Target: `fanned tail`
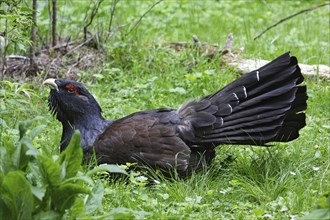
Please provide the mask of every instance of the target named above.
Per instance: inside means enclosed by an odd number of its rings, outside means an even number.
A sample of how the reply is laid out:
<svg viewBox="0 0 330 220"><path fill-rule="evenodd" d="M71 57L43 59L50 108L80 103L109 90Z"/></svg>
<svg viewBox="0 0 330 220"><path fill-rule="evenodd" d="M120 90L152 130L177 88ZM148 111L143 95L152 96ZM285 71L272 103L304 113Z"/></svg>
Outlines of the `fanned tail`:
<svg viewBox="0 0 330 220"><path fill-rule="evenodd" d="M179 129L182 138L188 143L199 146L215 146L221 144L240 144L263 145L269 142L286 142L296 139L299 135L299 130L305 126L305 113L303 112L307 107L306 101L308 97L306 93L306 86L300 84L304 81L296 57L290 57L289 53L286 53L264 66L256 70L242 76L214 94L205 97L197 101L191 101L182 106L178 111L180 116L181 122Z"/></svg>

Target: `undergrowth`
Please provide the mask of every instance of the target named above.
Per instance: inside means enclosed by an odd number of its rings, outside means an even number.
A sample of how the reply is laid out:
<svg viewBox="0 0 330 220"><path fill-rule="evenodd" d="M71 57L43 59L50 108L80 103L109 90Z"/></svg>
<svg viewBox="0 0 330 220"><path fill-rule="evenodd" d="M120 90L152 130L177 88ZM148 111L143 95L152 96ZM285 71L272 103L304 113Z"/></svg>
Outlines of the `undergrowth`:
<svg viewBox="0 0 330 220"><path fill-rule="evenodd" d="M54 218L83 219L277 219L318 218L329 208L330 170L330 139L329 135L330 123L329 112L330 86L328 81L316 77L306 79L308 94L307 125L300 133L300 137L292 142L265 147L239 146L228 145L217 147L217 156L211 165L187 178L167 178L157 171L143 172L129 169L135 164L128 164L122 167L81 167L79 159L78 133L68 151L60 153L58 148L61 132L61 126L48 111L47 102L48 90L42 88L41 82L22 83L9 80L1 82L0 97L0 219L16 219L26 216L36 219ZM137 111L165 107L178 108L185 100L204 96L216 91L239 76L234 69L223 66L219 59L210 60L202 56L194 48L178 53L156 42L169 41L191 41L192 34L197 34L201 40L222 45L229 32L234 32L235 42L234 47L245 46L244 56L271 59L289 50L302 62L312 64L329 64L329 30L328 25L329 9L321 9L282 24L254 43L251 39L268 25L298 10L319 3L319 1L301 2L249 2L197 1L193 4L188 2L165 2L150 12L129 37L123 37L127 30L122 28L109 44L103 46L107 56L98 72L79 72L81 80L100 103L105 118L116 119ZM118 6L117 20L124 23L138 16L149 6L151 2L126 1ZM104 171L127 173L118 178ZM80 17L72 4L65 9Z"/></svg>

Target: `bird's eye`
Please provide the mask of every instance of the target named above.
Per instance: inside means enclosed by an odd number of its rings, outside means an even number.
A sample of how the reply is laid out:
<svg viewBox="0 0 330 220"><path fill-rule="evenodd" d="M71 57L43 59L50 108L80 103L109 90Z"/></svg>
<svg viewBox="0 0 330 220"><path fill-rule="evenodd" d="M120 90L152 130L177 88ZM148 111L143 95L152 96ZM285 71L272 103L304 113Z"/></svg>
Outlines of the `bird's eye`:
<svg viewBox="0 0 330 220"><path fill-rule="evenodd" d="M68 91L70 93L74 93L74 90L71 88L69 88Z"/></svg>
<svg viewBox="0 0 330 220"><path fill-rule="evenodd" d="M80 94L79 93L77 89L74 85L70 84L69 84L64 87L67 89L68 93Z"/></svg>

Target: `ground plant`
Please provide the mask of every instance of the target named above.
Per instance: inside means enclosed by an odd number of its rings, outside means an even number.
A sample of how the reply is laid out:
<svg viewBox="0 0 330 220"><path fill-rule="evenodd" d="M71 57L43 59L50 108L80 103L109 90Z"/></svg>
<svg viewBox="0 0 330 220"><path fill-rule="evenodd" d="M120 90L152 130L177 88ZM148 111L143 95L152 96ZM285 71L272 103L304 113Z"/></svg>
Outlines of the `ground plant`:
<svg viewBox="0 0 330 220"><path fill-rule="evenodd" d="M217 147L217 155L212 164L186 178L179 178L174 173L170 178L155 170L148 169L141 171L134 169L135 164L115 165L96 165L95 161L83 163L79 132L75 133L68 148L64 152L59 151L61 126L48 110L47 99L49 91L40 84L47 76L45 71L27 80L5 76L0 85L0 219L330 219L330 80L317 76L305 78L308 91L307 126L301 131L298 139L288 143L276 143L269 147L240 146L226 145ZM116 119L137 111L164 107L177 108L186 100L201 97L216 91L241 75L235 69L223 63L220 54L210 59L194 46L178 52L167 46L167 42L192 42L192 35L197 35L200 41L223 46L229 33L234 35L233 50L244 47L241 57L250 58L272 59L288 51L299 59L300 63L330 65L330 5L294 17L270 30L257 40L253 40L260 32L277 21L296 12L326 2L317 1L161 1L151 9L157 1L120 1L102 1L89 31L98 34L97 48L102 49L103 61L95 70L77 72L79 81L83 82L100 104L105 118ZM89 20L80 12L93 6L97 1L71 1L58 1L58 35L78 39L83 37L82 21ZM47 1L39 1L38 12L38 31L41 36L48 36ZM18 52L24 54L29 46L26 40L15 40L21 45L17 48L14 41L8 48L8 53ZM116 3L112 24L112 33L110 38L106 33L114 3ZM29 5L32 1L23 1L17 4ZM15 30L15 36L23 30ZM14 30L13 25L7 30Z"/></svg>

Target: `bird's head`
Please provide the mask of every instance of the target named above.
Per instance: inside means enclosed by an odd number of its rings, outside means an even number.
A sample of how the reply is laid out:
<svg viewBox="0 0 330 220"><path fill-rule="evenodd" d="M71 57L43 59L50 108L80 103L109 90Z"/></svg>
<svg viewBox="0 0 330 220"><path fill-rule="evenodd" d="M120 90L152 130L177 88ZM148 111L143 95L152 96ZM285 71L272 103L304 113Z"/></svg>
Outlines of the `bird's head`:
<svg viewBox="0 0 330 220"><path fill-rule="evenodd" d="M101 109L99 105L94 98L89 92L82 84L72 80L58 79L54 79L50 78L43 82L44 85L48 85L51 89L50 94L48 99L50 111L55 115L57 115L57 119L63 123L69 122L71 124L75 123L77 119L78 120L82 119L86 117L93 117L91 116L101 117Z"/></svg>

